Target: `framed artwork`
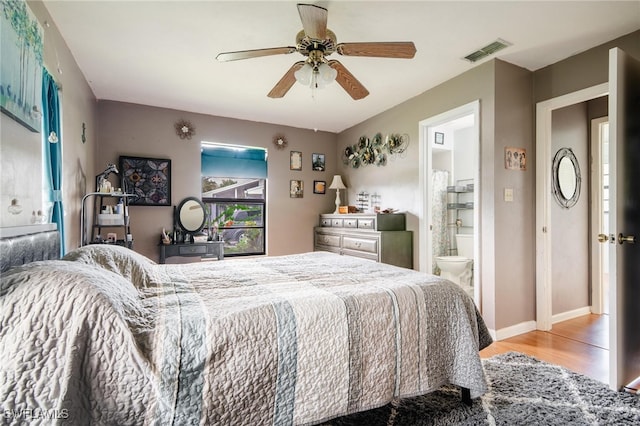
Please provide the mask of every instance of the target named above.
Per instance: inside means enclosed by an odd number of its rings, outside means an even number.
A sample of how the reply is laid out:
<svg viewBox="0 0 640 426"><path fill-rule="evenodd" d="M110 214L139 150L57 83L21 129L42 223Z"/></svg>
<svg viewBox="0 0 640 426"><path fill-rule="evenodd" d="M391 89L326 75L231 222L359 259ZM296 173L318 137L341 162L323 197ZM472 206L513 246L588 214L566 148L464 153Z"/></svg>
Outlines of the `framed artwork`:
<svg viewBox="0 0 640 426"><path fill-rule="evenodd" d="M290 180L290 198L303 198L303 194L304 190L303 185L303 181L301 180Z"/></svg>
<svg viewBox="0 0 640 426"><path fill-rule="evenodd" d="M325 194L326 192L326 181L316 180L314 180L314 187L313 192L316 194Z"/></svg>
<svg viewBox="0 0 640 426"><path fill-rule="evenodd" d="M505 168L509 170L513 170L526 171L526 149L523 148L507 147L505 149Z"/></svg>
<svg viewBox="0 0 640 426"><path fill-rule="evenodd" d="M325 171L325 155L323 154L317 153L313 153L312 156L312 169L315 171Z"/></svg>
<svg viewBox="0 0 640 426"><path fill-rule="evenodd" d="M291 151L290 154L290 170L295 170L299 171L302 170L302 152L298 151Z"/></svg>
<svg viewBox="0 0 640 426"><path fill-rule="evenodd" d="M435 137L434 141L436 145L437 144L443 145L444 143L444 133L439 132L435 132Z"/></svg>
<svg viewBox="0 0 640 426"><path fill-rule="evenodd" d="M129 200L129 205L162 206L171 206L171 160L139 157L120 156L120 171L122 179L123 191L138 196Z"/></svg>
<svg viewBox="0 0 640 426"><path fill-rule="evenodd" d="M0 64L0 110L33 132L40 132L43 112L42 99L43 29L25 1L3 1L2 5L4 12L0 14L2 33L0 40L0 49L2 53L2 60Z"/></svg>

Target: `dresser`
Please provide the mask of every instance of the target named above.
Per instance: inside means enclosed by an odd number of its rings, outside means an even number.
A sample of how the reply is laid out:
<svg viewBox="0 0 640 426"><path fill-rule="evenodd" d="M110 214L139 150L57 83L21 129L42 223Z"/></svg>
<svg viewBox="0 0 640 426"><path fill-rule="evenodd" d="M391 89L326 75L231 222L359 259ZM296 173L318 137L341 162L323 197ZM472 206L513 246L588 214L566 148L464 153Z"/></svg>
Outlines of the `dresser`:
<svg viewBox="0 0 640 426"><path fill-rule="evenodd" d="M412 231L406 231L406 218L404 214L324 214L320 215L320 226L314 228L314 251L328 251L346 255L355 256L407 268L413 268L413 244Z"/></svg>

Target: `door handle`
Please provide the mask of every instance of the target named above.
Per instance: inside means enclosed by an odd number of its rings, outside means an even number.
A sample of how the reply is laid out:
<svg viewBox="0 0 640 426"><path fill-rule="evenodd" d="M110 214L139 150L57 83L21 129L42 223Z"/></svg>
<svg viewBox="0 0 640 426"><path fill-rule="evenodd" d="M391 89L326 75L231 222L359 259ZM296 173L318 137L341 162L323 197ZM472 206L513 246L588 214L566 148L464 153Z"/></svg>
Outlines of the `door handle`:
<svg viewBox="0 0 640 426"><path fill-rule="evenodd" d="M603 233L599 234L598 235L598 240L600 243L604 243L608 241L608 236L605 234L601 234Z"/></svg>
<svg viewBox="0 0 640 426"><path fill-rule="evenodd" d="M635 236L630 235L628 236L623 236L622 232L621 234L620 232L618 235L618 240L619 244L623 244L625 242L632 244L635 244L636 240Z"/></svg>

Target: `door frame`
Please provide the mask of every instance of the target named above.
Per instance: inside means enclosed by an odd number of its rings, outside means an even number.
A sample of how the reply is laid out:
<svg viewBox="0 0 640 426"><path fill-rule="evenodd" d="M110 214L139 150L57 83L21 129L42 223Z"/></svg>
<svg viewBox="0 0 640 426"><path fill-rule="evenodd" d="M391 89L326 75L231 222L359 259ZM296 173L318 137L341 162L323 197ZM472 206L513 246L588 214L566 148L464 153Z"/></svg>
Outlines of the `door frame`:
<svg viewBox="0 0 640 426"><path fill-rule="evenodd" d="M419 128L419 190L422 197L422 213L419 220L419 250L420 254L418 269L423 272L432 273L430 268L432 256L432 240L430 228L432 222L431 203L431 195L432 191L430 178L432 167L432 149L433 135L430 129L461 117L474 114L473 132L475 141L473 154L475 167L474 174L474 260L473 264L474 290L474 296L477 306L481 307L481 266L482 258L480 254L480 214L481 206L480 195L481 191L480 172L480 101L479 99L418 122Z"/></svg>
<svg viewBox="0 0 640 426"><path fill-rule="evenodd" d="M551 220L552 185L550 172L552 167L553 155L551 151L552 123L552 112L557 109L608 95L609 89L609 83L604 83L537 103L536 108L536 329L547 331L552 328L552 260L551 245L552 237Z"/></svg>
<svg viewBox="0 0 640 426"><path fill-rule="evenodd" d="M603 232L604 224L602 218L603 209L602 170L602 153L601 146L602 136L600 130L600 125L609 121L608 115L592 119L590 124L591 150L591 166L590 170L591 176L591 204L590 208L591 220L591 225L590 230L592 237ZM609 249L608 245L604 245L595 238L591 238L591 308L591 312L595 314L601 314L605 311L603 291L602 270L604 251Z"/></svg>

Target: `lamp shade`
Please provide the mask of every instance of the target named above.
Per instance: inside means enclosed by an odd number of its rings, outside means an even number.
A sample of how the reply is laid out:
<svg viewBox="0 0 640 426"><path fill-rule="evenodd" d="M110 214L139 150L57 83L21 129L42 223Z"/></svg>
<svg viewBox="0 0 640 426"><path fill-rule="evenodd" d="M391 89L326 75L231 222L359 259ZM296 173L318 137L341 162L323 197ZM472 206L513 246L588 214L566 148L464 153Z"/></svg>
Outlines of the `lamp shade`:
<svg viewBox="0 0 640 426"><path fill-rule="evenodd" d="M329 189L346 189L346 187L343 182L340 175L334 175L333 179L329 187Z"/></svg>
<svg viewBox="0 0 640 426"><path fill-rule="evenodd" d="M312 66L308 64L306 64L295 72L294 75L297 81L302 84L308 86L311 84L313 73L314 72Z"/></svg>
<svg viewBox="0 0 640 426"><path fill-rule="evenodd" d="M316 79L316 88L324 88L328 84L332 83L336 78L338 72L327 64L323 63L318 66L317 72L314 71Z"/></svg>

